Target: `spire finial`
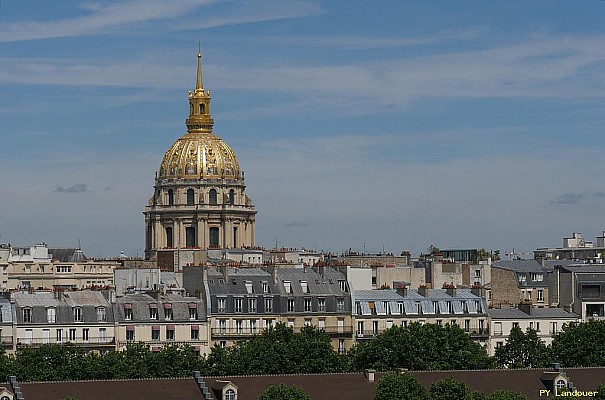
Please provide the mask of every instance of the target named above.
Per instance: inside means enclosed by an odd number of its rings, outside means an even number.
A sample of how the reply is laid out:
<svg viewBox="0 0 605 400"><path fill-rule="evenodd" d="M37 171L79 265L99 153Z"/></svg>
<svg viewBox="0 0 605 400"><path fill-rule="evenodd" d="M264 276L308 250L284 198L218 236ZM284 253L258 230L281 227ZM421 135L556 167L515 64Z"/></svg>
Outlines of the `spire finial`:
<svg viewBox="0 0 605 400"><path fill-rule="evenodd" d="M202 73L201 64L201 41L199 41L198 44L198 58L197 75L196 90L201 89L203 89Z"/></svg>

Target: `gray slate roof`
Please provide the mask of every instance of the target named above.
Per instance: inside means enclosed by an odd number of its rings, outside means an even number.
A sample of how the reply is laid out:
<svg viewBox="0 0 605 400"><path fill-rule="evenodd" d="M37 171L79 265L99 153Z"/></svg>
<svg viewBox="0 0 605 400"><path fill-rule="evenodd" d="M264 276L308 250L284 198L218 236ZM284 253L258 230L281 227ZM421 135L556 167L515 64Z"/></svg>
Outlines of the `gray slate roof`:
<svg viewBox="0 0 605 400"><path fill-rule="evenodd" d="M519 272L542 272L542 267L538 261L534 260L512 260L508 261L504 259L493 264L491 268L499 268Z"/></svg>
<svg viewBox="0 0 605 400"><path fill-rule="evenodd" d="M488 309L488 315L493 319L579 319L580 317L576 314L568 312L560 308L533 308L530 315L517 308L503 308L501 309Z"/></svg>

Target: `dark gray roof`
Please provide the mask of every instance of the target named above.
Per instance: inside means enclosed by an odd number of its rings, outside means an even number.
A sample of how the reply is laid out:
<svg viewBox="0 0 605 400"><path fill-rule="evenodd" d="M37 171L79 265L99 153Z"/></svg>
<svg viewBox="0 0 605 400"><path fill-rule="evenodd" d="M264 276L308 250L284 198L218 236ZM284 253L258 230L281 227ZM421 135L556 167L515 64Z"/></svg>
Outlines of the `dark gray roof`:
<svg viewBox="0 0 605 400"><path fill-rule="evenodd" d="M120 322L143 322L150 323L158 321L170 321L177 322L190 321L189 308L189 303L195 303L197 311L197 321L201 321L206 320L206 308L200 299L196 297L184 296L177 294L169 294L161 295L157 300L153 297L147 294L136 293L138 294L128 294L116 300L115 311L116 319ZM150 304L155 304L157 309L157 318L152 319L150 315ZM132 318L128 320L125 317L125 304L129 304L132 311ZM164 304L171 304L172 319L166 320L166 309Z"/></svg>
<svg viewBox="0 0 605 400"><path fill-rule="evenodd" d="M52 259L57 260L61 262L77 262L81 261L86 258L80 249L74 248L49 248L48 252Z"/></svg>
<svg viewBox="0 0 605 400"><path fill-rule="evenodd" d="M530 315L517 308L503 308L501 309L488 309L488 315L493 319L579 319L580 317L576 314L568 312L560 308L533 308Z"/></svg>
<svg viewBox="0 0 605 400"><path fill-rule="evenodd" d="M512 260L508 261L506 260L502 260L492 264L492 268L499 268L519 272L542 272L542 267L538 261L534 260Z"/></svg>
<svg viewBox="0 0 605 400"><path fill-rule="evenodd" d="M325 267L325 272L324 277L313 268L307 268L281 268L277 271L278 277L278 287L282 294L291 294L303 296L308 294L325 295L344 295L346 291L342 291L340 287L339 281L344 281L345 288L348 290L348 286L346 276L342 273L330 267ZM286 293L284 285L284 281L290 281L292 293ZM303 291L301 282L307 282L308 291Z"/></svg>

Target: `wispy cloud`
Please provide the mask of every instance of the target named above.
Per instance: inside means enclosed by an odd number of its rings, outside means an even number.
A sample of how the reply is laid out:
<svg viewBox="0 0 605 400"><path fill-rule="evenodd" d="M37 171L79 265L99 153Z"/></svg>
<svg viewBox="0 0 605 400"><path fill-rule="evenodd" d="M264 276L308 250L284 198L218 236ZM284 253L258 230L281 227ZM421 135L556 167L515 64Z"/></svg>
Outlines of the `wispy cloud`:
<svg viewBox="0 0 605 400"><path fill-rule="evenodd" d="M600 198L604 198L605 196L605 192L596 192L592 194L593 197Z"/></svg>
<svg viewBox="0 0 605 400"><path fill-rule="evenodd" d="M88 192L87 184L85 183L78 183L71 186L69 186L57 185L54 191L54 192L69 193L81 193Z"/></svg>
<svg viewBox="0 0 605 400"><path fill-rule="evenodd" d="M578 204L581 200L585 198L585 193L577 193L569 192L571 193L566 193L562 194L559 196L554 200L550 202L551 204L568 205L573 205Z"/></svg>
<svg viewBox="0 0 605 400"><path fill-rule="evenodd" d="M321 12L321 8L313 2L292 0L288 1L264 1L224 2L217 6L218 0L131 0L112 3L102 3L98 2L84 3L79 6L85 14L70 18L53 20L42 22L34 21L5 24L0 35L0 42L9 42L100 34L114 34L126 31L136 33L189 30L303 16ZM215 5L201 16L197 11L200 7Z"/></svg>

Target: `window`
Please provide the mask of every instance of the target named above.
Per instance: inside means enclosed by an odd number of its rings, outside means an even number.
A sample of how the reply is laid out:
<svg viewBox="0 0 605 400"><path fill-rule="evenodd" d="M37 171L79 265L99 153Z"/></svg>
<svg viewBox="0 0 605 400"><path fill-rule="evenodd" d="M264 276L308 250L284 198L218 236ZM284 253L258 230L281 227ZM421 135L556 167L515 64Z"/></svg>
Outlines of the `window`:
<svg viewBox="0 0 605 400"><path fill-rule="evenodd" d="M343 339L339 339L338 346L338 351L341 355L342 354L345 352L345 340Z"/></svg>
<svg viewBox="0 0 605 400"><path fill-rule="evenodd" d="M173 319L173 317L172 304L164 304L164 316L165 320L169 321Z"/></svg>
<svg viewBox="0 0 605 400"><path fill-rule="evenodd" d="M69 341L75 341L76 339L76 329L72 328L73 329L69 329Z"/></svg>
<svg viewBox="0 0 605 400"><path fill-rule="evenodd" d="M212 205L217 205L217 192L215 189L211 189L209 192L209 204Z"/></svg>
<svg viewBox="0 0 605 400"><path fill-rule="evenodd" d="M233 189L231 189L229 193L229 204L231 205L235 205L235 193Z"/></svg>
<svg viewBox="0 0 605 400"><path fill-rule="evenodd" d="M543 273L531 273L531 278L533 281L537 281L539 282L543 281Z"/></svg>
<svg viewBox="0 0 605 400"><path fill-rule="evenodd" d="M265 329L269 329L273 327L273 320L271 319L266 319L265 322Z"/></svg>
<svg viewBox="0 0 605 400"><path fill-rule="evenodd" d="M160 339L160 330L159 326L153 326L152 328L152 332L151 339L155 341L159 341Z"/></svg>
<svg viewBox="0 0 605 400"><path fill-rule="evenodd" d="M132 304L127 303L125 304L124 305L124 316L125 320L132 320L133 316L131 305Z"/></svg>
<svg viewBox="0 0 605 400"><path fill-rule="evenodd" d="M318 301L318 309L321 313L322 312L326 311L325 298L319 298Z"/></svg>
<svg viewBox="0 0 605 400"><path fill-rule="evenodd" d="M358 321L357 326L357 334L359 337L363 337L364 335L364 321Z"/></svg>
<svg viewBox="0 0 605 400"><path fill-rule="evenodd" d="M126 340L129 341L134 341L135 339L135 334L134 327L127 327L126 332Z"/></svg>
<svg viewBox="0 0 605 400"><path fill-rule="evenodd" d="M174 205L174 193L173 189L169 189L168 192L168 205L170 206Z"/></svg>
<svg viewBox="0 0 605 400"><path fill-rule="evenodd" d="M218 312L220 313L224 313L226 309L226 299L224 298L217 298L218 308Z"/></svg>
<svg viewBox="0 0 605 400"><path fill-rule="evenodd" d="M248 301L248 312L252 313L256 313L257 306L256 308L257 301L256 298L249 298Z"/></svg>
<svg viewBox="0 0 605 400"><path fill-rule="evenodd" d="M105 307L97 307L96 311L97 317L97 322L106 322L106 311Z"/></svg>
<svg viewBox="0 0 605 400"><path fill-rule="evenodd" d="M186 243L186 247L191 248L196 246L196 231L195 227L186 227L185 229Z"/></svg>
<svg viewBox="0 0 605 400"><path fill-rule="evenodd" d="M50 323L55 323L56 321L56 308L52 307L48 307L50 308L47 308L47 322Z"/></svg>
<svg viewBox="0 0 605 400"><path fill-rule="evenodd" d="M268 282L263 281L262 283L262 287L263 293L270 293L269 291L269 287Z"/></svg>
<svg viewBox="0 0 605 400"><path fill-rule="evenodd" d="M221 334L225 334L226 332L226 320L222 319L221 319L219 320L218 321L219 327L219 331Z"/></svg>
<svg viewBox="0 0 605 400"><path fill-rule="evenodd" d="M84 328L82 332L82 337L83 341L88 341L89 339L89 330L88 328Z"/></svg>
<svg viewBox="0 0 605 400"><path fill-rule="evenodd" d="M199 340L199 326L195 325L196 326L191 326L191 340Z"/></svg>
<svg viewBox="0 0 605 400"><path fill-rule="evenodd" d="M193 189L188 189L186 193L186 204L190 206L193 205L194 205L194 197L195 197Z"/></svg>
<svg viewBox="0 0 605 400"><path fill-rule="evenodd" d="M544 302L544 293L543 289L538 289L537 292L537 302Z"/></svg>
<svg viewBox="0 0 605 400"><path fill-rule="evenodd" d="M209 232L210 235L209 239L209 243L210 247L215 247L213 248L219 247L219 228L217 227L210 227Z"/></svg>
<svg viewBox="0 0 605 400"><path fill-rule="evenodd" d="M64 331L61 329L57 329L56 332L56 341L58 342L62 342L63 338L62 332Z"/></svg>
<svg viewBox="0 0 605 400"><path fill-rule="evenodd" d="M301 280L300 282L303 294L304 293L309 293L308 281L303 281Z"/></svg>
<svg viewBox="0 0 605 400"><path fill-rule="evenodd" d="M340 298L338 299L337 300L337 311L344 311L345 309L345 304L344 299Z"/></svg>
<svg viewBox="0 0 605 400"><path fill-rule="evenodd" d="M557 322L551 322L551 329L550 333L552 334L556 334L558 330L557 324L558 326Z"/></svg>
<svg viewBox="0 0 605 400"><path fill-rule="evenodd" d="M286 293L292 293L291 281L283 281L284 289Z"/></svg>
<svg viewBox="0 0 605 400"><path fill-rule="evenodd" d="M472 322L468 319L465 319L464 322L464 331L466 332L470 332L470 322Z"/></svg>
<svg viewBox="0 0 605 400"><path fill-rule="evenodd" d="M565 381L561 379L556 382L556 386L557 392L563 389L566 385Z"/></svg>
<svg viewBox="0 0 605 400"><path fill-rule="evenodd" d="M346 292L346 281L344 280L338 280L339 287L342 292Z"/></svg>
<svg viewBox="0 0 605 400"><path fill-rule="evenodd" d="M100 328L99 331L99 341L100 343L104 343L106 339L106 328Z"/></svg>
<svg viewBox="0 0 605 400"><path fill-rule="evenodd" d="M166 329L166 340L174 340L175 338L175 331L174 326L167 326Z"/></svg>
<svg viewBox="0 0 605 400"><path fill-rule="evenodd" d="M149 304L149 318L153 320L157 320L158 319L158 315L157 304Z"/></svg>
<svg viewBox="0 0 605 400"><path fill-rule="evenodd" d="M235 303L235 312L241 313L243 310L243 299L241 298L236 298L234 299Z"/></svg>
<svg viewBox="0 0 605 400"><path fill-rule="evenodd" d="M512 325L513 328L518 328L519 326L519 322L513 322Z"/></svg>
<svg viewBox="0 0 605 400"><path fill-rule="evenodd" d="M249 323L250 331L252 334L256 334L257 332L257 321L256 319L252 319L248 321L250 322Z"/></svg>
<svg viewBox="0 0 605 400"><path fill-rule="evenodd" d="M173 228L171 227L166 227L165 232L166 230L166 245L168 248L172 248L174 247L173 240Z"/></svg>
<svg viewBox="0 0 605 400"><path fill-rule="evenodd" d="M31 308L23 308L23 322L32 322L32 312Z"/></svg>
<svg viewBox="0 0 605 400"><path fill-rule="evenodd" d="M272 298L265 298L265 311L266 313L270 313L272 312L272 308L273 300Z"/></svg>
<svg viewBox="0 0 605 400"><path fill-rule="evenodd" d="M536 331L539 332L540 332L540 323L538 320L536 323Z"/></svg>
<svg viewBox="0 0 605 400"><path fill-rule="evenodd" d="M377 335L379 331L379 322L377 321L372 321L372 331L373 335Z"/></svg>
<svg viewBox="0 0 605 400"><path fill-rule="evenodd" d="M288 312L294 312L295 310L295 300L293 299L288 299Z"/></svg>
<svg viewBox="0 0 605 400"><path fill-rule="evenodd" d="M80 307L74 307L73 310L73 316L74 322L82 322L82 308Z"/></svg>
<svg viewBox="0 0 605 400"><path fill-rule="evenodd" d="M310 326L312 325L312 321L311 318L305 318L304 322L304 326Z"/></svg>
<svg viewBox="0 0 605 400"><path fill-rule="evenodd" d="M190 303L189 306L189 319L192 320L196 320L198 317L197 308L197 304L195 303Z"/></svg>
<svg viewBox="0 0 605 400"><path fill-rule="evenodd" d="M246 290L248 294L253 294L254 292L253 286L251 281L244 281L244 283Z"/></svg>
<svg viewBox="0 0 605 400"><path fill-rule="evenodd" d="M496 348L499 348L503 346L503 342L501 341L497 341L496 344Z"/></svg>
<svg viewBox="0 0 605 400"><path fill-rule="evenodd" d="M237 320L235 321L236 325L236 333L238 334L242 334L243 332L243 321L241 320Z"/></svg>
<svg viewBox="0 0 605 400"><path fill-rule="evenodd" d="M225 394L225 400L234 400L236 399L235 395L235 391L232 389L228 389Z"/></svg>
<svg viewBox="0 0 605 400"><path fill-rule="evenodd" d="M310 298L306 298L304 301L304 308L305 312L309 312L312 311L312 300Z"/></svg>

